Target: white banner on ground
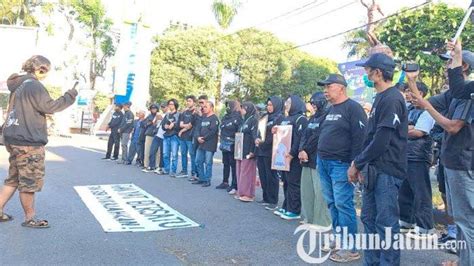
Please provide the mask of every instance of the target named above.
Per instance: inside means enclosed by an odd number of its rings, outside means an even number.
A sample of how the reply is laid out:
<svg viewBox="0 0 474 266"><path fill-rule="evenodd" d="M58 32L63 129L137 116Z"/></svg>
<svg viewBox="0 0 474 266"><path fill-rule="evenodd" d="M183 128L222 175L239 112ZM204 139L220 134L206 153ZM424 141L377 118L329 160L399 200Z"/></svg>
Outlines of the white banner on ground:
<svg viewBox="0 0 474 266"><path fill-rule="evenodd" d="M74 188L89 209L102 226L105 232L131 232L158 231L171 229L195 227L200 225L186 217L155 197L133 184L116 184L112 185L74 186Z"/></svg>

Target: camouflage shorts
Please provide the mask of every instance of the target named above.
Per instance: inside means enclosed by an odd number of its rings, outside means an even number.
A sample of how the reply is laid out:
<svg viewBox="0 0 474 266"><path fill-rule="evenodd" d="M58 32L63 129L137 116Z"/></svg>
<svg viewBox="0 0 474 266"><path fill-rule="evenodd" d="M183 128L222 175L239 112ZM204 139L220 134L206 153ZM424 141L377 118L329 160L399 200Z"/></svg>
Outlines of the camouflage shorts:
<svg viewBox="0 0 474 266"><path fill-rule="evenodd" d="M7 150L10 154L9 161L9 171L8 176L4 183L7 186L17 187L20 192L37 192L41 191L44 182L45 168L44 159L45 161L45 151L44 146L26 146L6 145Z"/></svg>

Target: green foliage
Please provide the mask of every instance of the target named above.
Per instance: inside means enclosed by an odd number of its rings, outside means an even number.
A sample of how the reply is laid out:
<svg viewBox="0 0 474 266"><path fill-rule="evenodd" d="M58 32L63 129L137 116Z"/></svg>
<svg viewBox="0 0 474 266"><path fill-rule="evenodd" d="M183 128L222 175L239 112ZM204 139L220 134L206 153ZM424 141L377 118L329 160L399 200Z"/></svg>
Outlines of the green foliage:
<svg viewBox="0 0 474 266"><path fill-rule="evenodd" d="M344 41L342 47L344 49L349 49L348 55L346 56L350 57L354 57L363 58L367 57L367 53L369 48L370 48L370 45L367 39L367 35L365 30L363 29L362 29L350 32L344 37Z"/></svg>
<svg viewBox="0 0 474 266"><path fill-rule="evenodd" d="M285 96L291 93L295 93L305 97L321 89L316 86L316 81L323 78L330 72L337 72L336 64L329 60L314 57L308 54L292 48L291 44L282 42L272 34L254 29L250 29L225 37L213 28L190 28L174 24L163 35L156 37L157 46L152 54L151 79L151 86L150 93L154 101L158 102L171 98L183 100L185 96L190 94L197 95L206 94L217 99L221 103L226 97L241 100L264 101L269 95L280 95ZM231 76L235 77L233 81L226 84L222 92L220 90L221 73L225 73L224 77Z"/></svg>
<svg viewBox="0 0 474 266"><path fill-rule="evenodd" d="M52 86L48 86L47 84L46 89L52 99L56 99L62 96L62 91L60 87Z"/></svg>
<svg viewBox="0 0 474 266"><path fill-rule="evenodd" d="M102 113L111 103L110 98L105 94L100 92L96 94L93 99L93 103L95 108L95 112Z"/></svg>
<svg viewBox="0 0 474 266"><path fill-rule="evenodd" d="M112 37L108 34L113 23L110 19L106 17L106 12L101 0L70 0L70 4L77 13L77 20L86 27L91 37L92 43L90 53L90 58L91 62L90 64L89 79L91 84L91 88L94 89L96 77L102 76L106 68L107 60L109 58L115 54L115 48Z"/></svg>
<svg viewBox="0 0 474 266"><path fill-rule="evenodd" d="M35 7L39 5L39 1L23 0L0 0L0 24L14 25L31 26L35 26L38 24L36 19L32 14Z"/></svg>
<svg viewBox="0 0 474 266"><path fill-rule="evenodd" d="M421 9L406 12L401 15L388 19L386 23L379 29L379 39L384 43L391 47L398 59L416 61L420 64L423 81L429 85L433 92L438 92L445 81L444 73L445 62L441 60L436 56L427 55L422 52L427 51L443 52L445 41L453 37L464 15L465 11L459 8L453 8L441 3L428 5ZM467 23L462 35L461 36L464 45L463 49L474 50L474 27L472 23Z"/></svg>
<svg viewBox="0 0 474 266"><path fill-rule="evenodd" d="M233 19L237 13L238 6L240 5L238 1L234 1L229 3L227 3L223 0L215 0L212 5L212 10L219 25L222 29L227 29L230 25L232 23Z"/></svg>

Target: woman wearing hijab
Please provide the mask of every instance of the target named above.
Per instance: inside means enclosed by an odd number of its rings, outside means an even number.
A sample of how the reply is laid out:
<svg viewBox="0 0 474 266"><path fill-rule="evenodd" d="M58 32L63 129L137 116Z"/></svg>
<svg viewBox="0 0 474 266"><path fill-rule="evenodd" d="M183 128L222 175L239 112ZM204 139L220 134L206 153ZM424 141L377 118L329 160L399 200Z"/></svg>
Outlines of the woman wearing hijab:
<svg viewBox="0 0 474 266"><path fill-rule="evenodd" d="M273 213L286 220L300 219L301 208L300 189L300 184L302 168L298 157L300 141L304 131L307 128L308 120L305 115L306 109L304 101L298 95L291 95L285 102L285 117L279 125L292 125L292 135L290 152L286 156L290 158L290 172L282 171L282 177L284 185L285 200L284 201L282 207Z"/></svg>
<svg viewBox="0 0 474 266"><path fill-rule="evenodd" d="M219 147L222 152L222 159L224 167L223 170L223 181L220 185L216 186L216 189L226 189L230 194L234 194L237 190L236 163L234 158L235 140L235 134L240 128L243 122L240 112L240 103L237 101L226 101L226 113L222 119L220 127L220 147ZM232 174L232 182L229 186L229 177L231 172Z"/></svg>
<svg viewBox="0 0 474 266"><path fill-rule="evenodd" d="M277 209L279 189L279 176L277 171L271 169L271 163L273 139L272 128L280 123L283 118L283 100L277 96L268 97L266 106L267 112L267 119L265 136L260 136L255 140L256 147L257 163L260 181L263 193L263 199L260 203L265 206L265 208L272 211Z"/></svg>
<svg viewBox="0 0 474 266"><path fill-rule="evenodd" d="M317 147L322 124L326 117L328 104L327 100L322 92L318 92L313 94L310 100L310 106L314 111L309 120L308 126L303 133L301 139L298 157L302 165L301 184L301 193L302 213L306 223L324 231L331 230L331 220L327 206L323 197L319 174L316 169Z"/></svg>
<svg viewBox="0 0 474 266"><path fill-rule="evenodd" d="M239 131L243 134L242 160L237 160L236 164L237 166L237 176L238 188L236 198L246 202L250 202L254 200L255 196L256 169L257 165L255 155L255 140L257 136L258 126L258 116L256 108L252 102L244 102L240 111L244 119L244 121Z"/></svg>

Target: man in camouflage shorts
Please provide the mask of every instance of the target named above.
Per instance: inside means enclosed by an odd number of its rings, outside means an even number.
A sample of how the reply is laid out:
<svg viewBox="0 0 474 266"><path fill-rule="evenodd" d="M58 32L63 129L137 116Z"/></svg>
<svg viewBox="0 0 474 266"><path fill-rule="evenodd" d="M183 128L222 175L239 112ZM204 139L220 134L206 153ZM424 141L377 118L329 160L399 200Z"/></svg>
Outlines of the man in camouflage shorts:
<svg viewBox="0 0 474 266"><path fill-rule="evenodd" d="M78 93L75 87L67 92L62 96L53 101L46 89L40 81L46 77L51 67L50 61L42 56L33 56L24 63L22 69L27 74L23 75L12 74L7 81L7 86L11 93L7 113L7 118L3 127L3 134L5 146L10 155L9 160L9 174L0 190L0 222L7 222L13 220L12 216L5 213L4 208L14 194L18 189L21 203L25 214L25 220L21 225L30 228L49 228L48 221L35 218L35 193L42 190L45 172L45 146L48 142L46 115L62 111L73 104Z"/></svg>
<svg viewBox="0 0 474 266"><path fill-rule="evenodd" d="M24 146L6 145L7 150L10 154L9 161L10 164L8 176L4 183L7 186L13 187L17 188L19 192L28 192L32 193L41 191L44 183L45 167L44 163L45 155L45 151L44 146Z"/></svg>

